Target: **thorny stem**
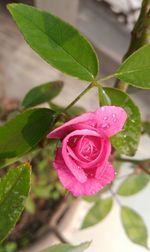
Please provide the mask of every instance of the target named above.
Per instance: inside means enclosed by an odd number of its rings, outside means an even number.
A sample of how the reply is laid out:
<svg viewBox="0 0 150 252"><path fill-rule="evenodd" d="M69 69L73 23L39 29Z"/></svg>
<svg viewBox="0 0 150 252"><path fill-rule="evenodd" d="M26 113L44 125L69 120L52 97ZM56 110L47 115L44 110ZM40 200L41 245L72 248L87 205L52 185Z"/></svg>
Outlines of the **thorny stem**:
<svg viewBox="0 0 150 252"><path fill-rule="evenodd" d="M148 43L149 43L150 39L150 31L149 33L150 27L150 0L143 0L140 14L138 19L131 34L131 40L127 53L124 55L123 60L123 61L128 58L131 54L141 47ZM115 87L120 89L125 92L126 92L128 88L128 84L122 81L118 80L116 80Z"/></svg>
<svg viewBox="0 0 150 252"><path fill-rule="evenodd" d="M94 81L90 83L88 87L81 92L69 105L64 109L64 113L65 112L75 104L78 100L92 88L96 85L96 81Z"/></svg>

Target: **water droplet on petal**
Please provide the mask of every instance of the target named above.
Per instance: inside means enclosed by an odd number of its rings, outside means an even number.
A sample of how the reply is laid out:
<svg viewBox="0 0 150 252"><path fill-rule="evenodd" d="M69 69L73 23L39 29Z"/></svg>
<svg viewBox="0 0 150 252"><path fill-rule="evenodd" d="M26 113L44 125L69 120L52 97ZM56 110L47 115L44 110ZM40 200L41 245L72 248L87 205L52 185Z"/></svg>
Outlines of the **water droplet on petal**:
<svg viewBox="0 0 150 252"><path fill-rule="evenodd" d="M92 128L93 127L96 127L97 124L95 123L91 123Z"/></svg>
<svg viewBox="0 0 150 252"><path fill-rule="evenodd" d="M114 112L112 115L113 118L116 118L116 114Z"/></svg>
<svg viewBox="0 0 150 252"><path fill-rule="evenodd" d="M107 120L108 120L108 116L106 116L102 119Z"/></svg>
<svg viewBox="0 0 150 252"><path fill-rule="evenodd" d="M118 120L119 119L115 118L114 117L113 122L117 122Z"/></svg>
<svg viewBox="0 0 150 252"><path fill-rule="evenodd" d="M108 123L104 123L100 125L102 127L100 128L106 129L110 128L110 124Z"/></svg>
<svg viewBox="0 0 150 252"><path fill-rule="evenodd" d="M105 107L101 107L101 111L104 111L105 109Z"/></svg>

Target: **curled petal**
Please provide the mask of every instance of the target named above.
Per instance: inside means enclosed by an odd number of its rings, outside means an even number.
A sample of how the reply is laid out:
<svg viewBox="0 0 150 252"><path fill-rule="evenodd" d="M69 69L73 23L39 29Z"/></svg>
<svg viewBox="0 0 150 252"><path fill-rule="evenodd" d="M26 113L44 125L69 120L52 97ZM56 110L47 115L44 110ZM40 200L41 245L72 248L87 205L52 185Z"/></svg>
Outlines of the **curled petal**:
<svg viewBox="0 0 150 252"><path fill-rule="evenodd" d="M57 171L59 178L64 187L66 188L75 196L93 195L95 194L112 181L114 177L114 170L110 163L106 165L104 171L98 179L93 177L94 178L87 178L86 182L82 183L80 183L70 171L67 167L63 160L62 155L60 150L61 149L57 150L55 161L53 163L54 166Z"/></svg>
<svg viewBox="0 0 150 252"><path fill-rule="evenodd" d="M85 113L65 123L61 126L55 129L46 136L49 138L61 138L66 136L67 134L76 129L88 128L89 120L90 122L95 119L95 112L87 112L89 113ZM85 125L86 122L86 127Z"/></svg>
<svg viewBox="0 0 150 252"><path fill-rule="evenodd" d="M67 146L69 138L75 136L79 135L84 136L82 135L89 136L95 136L99 138L101 137L101 135L95 131L86 129L84 130L78 130L74 131L64 138L62 145L62 154L64 161L68 167L76 177L77 179L76 173L80 171L80 176L81 178L81 173L83 178L83 175L80 170L79 168L80 164L82 168L85 168L96 167L96 164L103 165L101 164L105 163L109 156L111 151L111 146L107 138L103 135L102 143L102 147L97 158L92 161L88 163L80 160L76 157L73 158L76 159L76 160L78 164L79 165L75 164L67 151ZM80 182L80 179L78 175L78 179Z"/></svg>
<svg viewBox="0 0 150 252"><path fill-rule="evenodd" d="M123 108L116 106L104 106L100 108L94 113L96 113L97 123L97 130L101 132L102 129L108 137L109 137L116 134L117 133L122 130L123 127L127 118L127 114Z"/></svg>
<svg viewBox="0 0 150 252"><path fill-rule="evenodd" d="M100 131L98 132L103 131L108 137L113 135L117 133L122 130L123 127L127 117L127 114L123 108L115 106L104 106L100 108L98 108L95 112L91 112L85 113L65 123L61 126L55 129L46 136L49 138L63 138L69 133L75 130L84 129L94 129Z"/></svg>

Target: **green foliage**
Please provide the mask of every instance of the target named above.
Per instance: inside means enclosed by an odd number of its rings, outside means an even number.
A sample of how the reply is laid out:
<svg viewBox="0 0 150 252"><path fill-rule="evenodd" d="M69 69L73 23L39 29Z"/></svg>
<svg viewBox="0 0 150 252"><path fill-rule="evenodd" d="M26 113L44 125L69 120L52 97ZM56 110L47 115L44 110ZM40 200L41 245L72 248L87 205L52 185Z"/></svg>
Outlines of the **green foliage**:
<svg viewBox="0 0 150 252"><path fill-rule="evenodd" d="M0 127L0 160L17 157L23 155L27 152L34 148L39 142L50 130L53 124L53 118L54 114L51 110L43 108L38 108L40 109L34 109L26 111L22 113L15 118L9 121L4 125Z"/></svg>
<svg viewBox="0 0 150 252"><path fill-rule="evenodd" d="M146 135L150 136L150 122L148 121L144 121L142 124L143 129L143 133L148 134Z"/></svg>
<svg viewBox="0 0 150 252"><path fill-rule="evenodd" d="M81 198L85 201L90 202L88 203L99 201L100 200L100 196L98 192L96 195L88 196L84 196Z"/></svg>
<svg viewBox="0 0 150 252"><path fill-rule="evenodd" d="M135 243L145 247L148 248L147 245L148 234L147 229L143 220L141 216L136 212L130 208L125 206L121 208L121 218L123 226L128 237L131 241Z"/></svg>
<svg viewBox="0 0 150 252"><path fill-rule="evenodd" d="M147 44L136 51L123 62L115 75L117 78L128 83L129 84L139 88L148 89L150 88L150 73L149 75L150 69L150 44Z"/></svg>
<svg viewBox="0 0 150 252"><path fill-rule="evenodd" d="M55 245L51 247L46 249L43 251L41 252L82 252L86 250L90 245L90 242L86 242L79 245L75 246L74 246L67 244L61 244Z"/></svg>
<svg viewBox="0 0 150 252"><path fill-rule="evenodd" d="M111 105L111 100L109 96L107 94L103 88L99 87L98 89L99 99L99 103L101 106L110 105Z"/></svg>
<svg viewBox="0 0 150 252"><path fill-rule="evenodd" d="M81 228L83 229L94 225L97 224L105 218L111 210L112 206L112 198L109 198L105 199L102 200L102 199L97 200L93 207L91 208L85 217L85 219L84 220Z"/></svg>
<svg viewBox="0 0 150 252"><path fill-rule="evenodd" d="M17 250L17 246L15 242L9 242L9 243L1 245L0 248L0 252L16 252Z"/></svg>
<svg viewBox="0 0 150 252"><path fill-rule="evenodd" d="M6 237L16 223L23 209L25 200L28 195L30 187L30 166L27 162L27 164L21 165L19 167L11 169L9 171L5 176L0 179L0 242L2 242Z"/></svg>
<svg viewBox="0 0 150 252"><path fill-rule="evenodd" d="M36 87L35 87L28 92L24 98L22 102L22 105L24 109L41 104L47 102L48 102L58 95L61 91L63 86L63 82L59 81L52 81L54 82L49 82L45 84L40 85Z"/></svg>
<svg viewBox="0 0 150 252"><path fill-rule="evenodd" d="M127 179L125 179L119 188L117 193L122 196L128 196L133 195L139 192L140 191L149 183L150 179L149 175L145 174L147 173L142 172L139 174L137 174L129 176Z"/></svg>
<svg viewBox="0 0 150 252"><path fill-rule="evenodd" d="M125 93L117 89L109 88L105 88L105 92L107 93L111 100L111 104L114 105L123 107L126 111L128 115L128 117L125 125L123 130L119 133L111 138L112 142L112 143L115 148L119 153L127 155L132 156L134 155L137 149L141 133L141 124L140 113L138 108L129 96Z"/></svg>
<svg viewBox="0 0 150 252"><path fill-rule="evenodd" d="M56 68L63 72L76 77L80 79L88 81L92 81L96 76L98 72L98 61L94 50L88 41L73 27L69 24L63 21L59 18L49 13L42 11L30 6L22 4L9 4L8 8L24 37L29 44L43 59Z"/></svg>

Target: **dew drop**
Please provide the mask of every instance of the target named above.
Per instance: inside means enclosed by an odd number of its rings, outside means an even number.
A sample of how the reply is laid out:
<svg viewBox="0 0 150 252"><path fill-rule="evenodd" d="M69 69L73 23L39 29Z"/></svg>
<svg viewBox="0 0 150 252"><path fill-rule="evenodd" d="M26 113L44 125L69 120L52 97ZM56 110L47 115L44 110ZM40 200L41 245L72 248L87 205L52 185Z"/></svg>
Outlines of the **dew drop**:
<svg viewBox="0 0 150 252"><path fill-rule="evenodd" d="M104 123L100 125L102 127L100 128L107 129L111 126L110 125L109 123Z"/></svg>
<svg viewBox="0 0 150 252"><path fill-rule="evenodd" d="M95 123L91 123L92 128L93 127L96 127L97 124Z"/></svg>
<svg viewBox="0 0 150 252"><path fill-rule="evenodd" d="M117 122L118 120L119 119L115 118L114 117L113 122Z"/></svg>
<svg viewBox="0 0 150 252"><path fill-rule="evenodd" d="M114 112L112 115L113 118L116 118L116 114Z"/></svg>
<svg viewBox="0 0 150 252"><path fill-rule="evenodd" d="M101 111L104 111L106 109L103 107L101 107Z"/></svg>
<svg viewBox="0 0 150 252"><path fill-rule="evenodd" d="M102 119L104 119L104 121L108 120L108 116L106 116Z"/></svg>

